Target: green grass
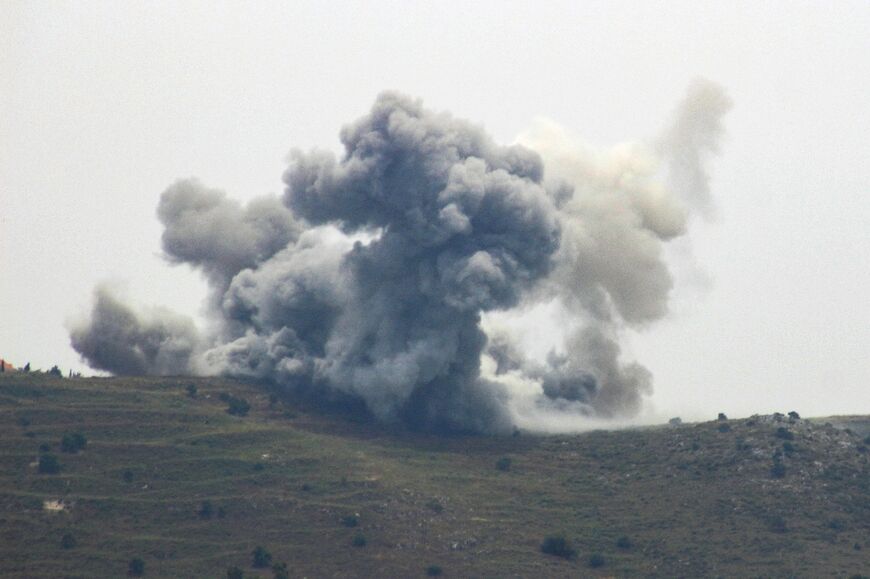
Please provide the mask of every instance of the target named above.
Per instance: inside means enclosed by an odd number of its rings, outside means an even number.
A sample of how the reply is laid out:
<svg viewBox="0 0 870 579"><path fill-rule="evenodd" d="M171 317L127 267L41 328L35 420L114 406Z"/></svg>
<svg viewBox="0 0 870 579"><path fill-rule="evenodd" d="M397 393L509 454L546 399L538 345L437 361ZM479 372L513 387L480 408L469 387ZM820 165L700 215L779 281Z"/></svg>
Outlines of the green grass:
<svg viewBox="0 0 870 579"><path fill-rule="evenodd" d="M720 433L718 423L554 437L443 437L410 433L320 413L286 401L270 405L268 392L253 385L222 379L61 379L40 375L11 374L0 378L0 577L122 577L133 558L145 561L145 577L221 577L234 565L253 576L271 577L271 571L252 569L251 552L261 544L277 563L286 562L290 577L425 577L431 567L440 569L445 577L733 577L846 577L870 569L870 456L857 450L863 439L817 422L776 423L768 419L727 421L732 430ZM578 552L572 560L542 554L541 542L550 535L564 536ZM787 468L783 479L770 478L774 452L782 447L779 426L792 432L794 450L778 458ZM34 465L45 442L62 463L59 475L38 474ZM221 392L249 400L252 410L244 417L228 415ZM60 453L60 439L69 432L85 435L88 445L76 454ZM46 511L44 501L63 501L64 511ZM213 506L212 517L199 516L204 500ZM495 468L501 457L510 457L509 470ZM74 536L74 547L62 548L63 536ZM605 562L601 567L589 567L595 553ZM188 397L187 384L196 385L196 398ZM353 547L357 536L365 538L364 546Z"/></svg>

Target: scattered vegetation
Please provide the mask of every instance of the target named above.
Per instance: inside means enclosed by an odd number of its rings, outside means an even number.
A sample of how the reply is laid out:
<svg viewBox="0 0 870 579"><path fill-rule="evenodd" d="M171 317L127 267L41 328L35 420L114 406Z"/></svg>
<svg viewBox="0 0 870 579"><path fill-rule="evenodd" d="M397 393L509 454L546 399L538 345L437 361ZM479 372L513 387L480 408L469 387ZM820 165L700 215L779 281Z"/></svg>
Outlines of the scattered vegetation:
<svg viewBox="0 0 870 579"><path fill-rule="evenodd" d="M504 472L509 471L512 465L512 459L508 457L500 457L496 462L495 466L497 470Z"/></svg>
<svg viewBox="0 0 870 579"><path fill-rule="evenodd" d="M588 566L592 568L599 568L605 566L605 560L604 556L599 553L595 553L589 556L588 562Z"/></svg>
<svg viewBox="0 0 870 579"><path fill-rule="evenodd" d="M359 548L367 546L367 539L363 534L359 533L354 536L352 541L352 545Z"/></svg>
<svg viewBox="0 0 870 579"><path fill-rule="evenodd" d="M77 547L77 540L71 533L67 533L62 536L61 541L61 547L64 549L71 549Z"/></svg>

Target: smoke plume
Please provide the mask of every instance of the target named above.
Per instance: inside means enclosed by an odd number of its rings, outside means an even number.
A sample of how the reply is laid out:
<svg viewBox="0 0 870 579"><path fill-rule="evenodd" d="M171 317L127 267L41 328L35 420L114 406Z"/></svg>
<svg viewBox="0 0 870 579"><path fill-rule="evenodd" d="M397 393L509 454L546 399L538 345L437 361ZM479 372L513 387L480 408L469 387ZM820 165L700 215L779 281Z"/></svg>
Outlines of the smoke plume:
<svg viewBox="0 0 870 579"><path fill-rule="evenodd" d="M261 379L313 397L359 399L378 420L405 423L415 428L502 432L517 426L547 430L547 417L617 417L635 414L651 388L651 374L639 364L622 360L618 339L624 326L644 327L665 315L672 279L662 255L663 244L685 232L689 214L709 190L704 162L717 143L728 101L718 85L696 83L658 146L630 143L602 153L583 146L555 124L543 121L512 146L497 145L479 126L424 108L421 102L395 93L380 94L369 114L342 129L343 154L294 151L284 177L284 198L262 197L244 206L194 180L178 181L163 193L157 213L164 226L163 248L168 259L201 270L213 291L207 307L215 326L198 338L189 321L163 313L147 318L137 314L99 289L90 321L72 330L72 344L92 366L120 374L215 373ZM509 322L539 305L561 312L563 341L540 360L528 355ZM667 169L671 187L659 177Z"/></svg>

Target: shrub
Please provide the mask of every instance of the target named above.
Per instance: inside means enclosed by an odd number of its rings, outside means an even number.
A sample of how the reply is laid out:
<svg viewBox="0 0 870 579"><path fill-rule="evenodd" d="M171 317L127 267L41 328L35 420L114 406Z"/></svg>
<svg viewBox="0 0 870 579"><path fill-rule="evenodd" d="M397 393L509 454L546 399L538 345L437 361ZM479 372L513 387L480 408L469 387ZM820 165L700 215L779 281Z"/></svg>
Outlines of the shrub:
<svg viewBox="0 0 870 579"><path fill-rule="evenodd" d="M145 562L140 558L134 558L129 561L128 568L128 574L134 576L140 576L144 574L145 566Z"/></svg>
<svg viewBox="0 0 870 579"><path fill-rule="evenodd" d="M71 549L77 546L77 541L72 534L66 533L68 534L64 534L61 540L61 547L64 549Z"/></svg>
<svg viewBox="0 0 870 579"><path fill-rule="evenodd" d="M283 562L274 564L272 568L273 574L273 579L289 579L289 572L287 564Z"/></svg>
<svg viewBox="0 0 870 579"><path fill-rule="evenodd" d="M769 528L772 532L780 533L784 533L788 532L787 524L784 518L780 516L773 516L768 520L768 524Z"/></svg>
<svg viewBox="0 0 870 579"><path fill-rule="evenodd" d="M202 502L199 510L198 515L202 518L206 519L210 519L214 513L213 504L207 500Z"/></svg>
<svg viewBox="0 0 870 579"><path fill-rule="evenodd" d="M718 431L724 433L730 432L731 431L731 427L728 423L723 423L718 426Z"/></svg>
<svg viewBox="0 0 870 579"><path fill-rule="evenodd" d="M266 568L270 566L272 561L272 556L263 546L257 546L252 553L252 563L255 568Z"/></svg>
<svg viewBox="0 0 870 579"><path fill-rule="evenodd" d="M426 506L435 513L439 513L443 512L444 508L442 504L438 500L432 499L426 503Z"/></svg>
<svg viewBox="0 0 870 579"><path fill-rule="evenodd" d="M39 457L38 466L38 472L42 474L56 474L60 472L61 468L60 464L56 456L51 454L44 454Z"/></svg>
<svg viewBox="0 0 870 579"><path fill-rule="evenodd" d="M48 374L54 376L62 378L63 376L61 371L57 365L55 365L49 370Z"/></svg>
<svg viewBox="0 0 870 579"><path fill-rule="evenodd" d="M796 420L800 419L800 416L798 412L794 411L790 411L788 414L789 418Z"/></svg>
<svg viewBox="0 0 870 579"><path fill-rule="evenodd" d="M633 546L631 540L626 536L622 536L616 540L616 545L618 548L626 550L631 548Z"/></svg>
<svg viewBox="0 0 870 579"><path fill-rule="evenodd" d="M669 425L674 426L679 426L683 423L680 417L673 417L675 418L671 418L668 422Z"/></svg>
<svg viewBox="0 0 870 579"><path fill-rule="evenodd" d="M568 559L573 558L576 554L576 552L567 540L562 536L547 536L544 540L540 547L542 553Z"/></svg>
<svg viewBox="0 0 870 579"><path fill-rule="evenodd" d="M870 445L870 435L866 436L868 437L865 437L863 442L868 445Z"/></svg>
<svg viewBox="0 0 870 579"><path fill-rule="evenodd" d="M841 519L836 518L828 521L828 527L832 530L839 532L845 530L846 526L845 522Z"/></svg>
<svg viewBox="0 0 870 579"><path fill-rule="evenodd" d="M80 433L64 434L61 440L61 451L67 453L76 453L86 447L87 443L86 437Z"/></svg>
<svg viewBox="0 0 870 579"><path fill-rule="evenodd" d="M443 572L442 568L437 565L431 565L426 568L426 575L431 577L434 576L441 576Z"/></svg>
<svg viewBox="0 0 870 579"><path fill-rule="evenodd" d="M774 435L778 438L786 440L793 440L794 436L792 432L790 432L787 428L783 427L778 427Z"/></svg>
<svg viewBox="0 0 870 579"><path fill-rule="evenodd" d="M341 520L342 524L347 527L352 528L358 526L358 517L354 515L344 516Z"/></svg>
<svg viewBox="0 0 870 579"><path fill-rule="evenodd" d="M198 391L197 386L191 383L186 386L186 392L188 397L192 398L196 398L198 393Z"/></svg>
<svg viewBox="0 0 870 579"><path fill-rule="evenodd" d="M134 477L133 472L130 470L125 470L122 475L123 480L128 483L132 482Z"/></svg>
<svg viewBox="0 0 870 579"><path fill-rule="evenodd" d="M605 565L605 558L599 553L594 553L589 557L588 562L589 567L594 568L599 568Z"/></svg>
<svg viewBox="0 0 870 579"><path fill-rule="evenodd" d="M251 407L248 401L243 398L238 398L227 394L226 401L229 407L225 410L228 414L236 416L246 416Z"/></svg>
<svg viewBox="0 0 870 579"><path fill-rule="evenodd" d="M227 569L226 575L227 579L243 579L244 575L243 570L236 566L232 566Z"/></svg>
<svg viewBox="0 0 870 579"><path fill-rule="evenodd" d="M785 477L786 471L785 465L781 462L775 461L771 469L771 477L779 479Z"/></svg>
<svg viewBox="0 0 870 579"><path fill-rule="evenodd" d="M50 452L51 448L51 446L47 443L41 443L39 447L39 452L42 453Z"/></svg>
<svg viewBox="0 0 870 579"><path fill-rule="evenodd" d="M496 461L495 465L497 470L504 472L509 471L511 467L512 463L512 459L508 457L502 457Z"/></svg>
<svg viewBox="0 0 870 579"><path fill-rule="evenodd" d="M367 546L367 540L365 536L361 534L356 534L352 541L352 545L359 548Z"/></svg>
<svg viewBox="0 0 870 579"><path fill-rule="evenodd" d="M717 420L720 421L724 421L728 420L727 416L723 413L719 413L717 417Z"/></svg>
<svg viewBox="0 0 870 579"><path fill-rule="evenodd" d="M783 444L782 449L785 454L790 456L791 455L796 451L796 447L790 442L786 440Z"/></svg>

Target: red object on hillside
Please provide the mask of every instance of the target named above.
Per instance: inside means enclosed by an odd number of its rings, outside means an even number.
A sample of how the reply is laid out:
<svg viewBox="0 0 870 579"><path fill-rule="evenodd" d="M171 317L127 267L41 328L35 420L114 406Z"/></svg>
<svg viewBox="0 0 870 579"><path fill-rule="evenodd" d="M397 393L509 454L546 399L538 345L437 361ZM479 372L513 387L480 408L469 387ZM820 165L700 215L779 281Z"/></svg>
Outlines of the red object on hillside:
<svg viewBox="0 0 870 579"><path fill-rule="evenodd" d="M17 371L15 367L9 362L6 360L2 358L0 358L0 363L1 361L4 367L4 371Z"/></svg>

